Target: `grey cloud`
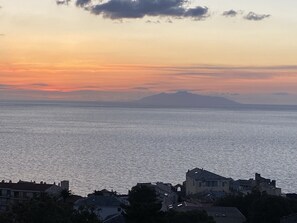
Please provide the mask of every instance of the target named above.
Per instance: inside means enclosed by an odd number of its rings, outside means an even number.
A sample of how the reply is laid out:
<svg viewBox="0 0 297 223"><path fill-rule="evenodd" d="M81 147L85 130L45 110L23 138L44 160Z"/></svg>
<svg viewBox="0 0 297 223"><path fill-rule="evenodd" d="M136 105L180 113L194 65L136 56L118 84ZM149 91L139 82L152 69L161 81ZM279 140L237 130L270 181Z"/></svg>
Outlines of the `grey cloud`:
<svg viewBox="0 0 297 223"><path fill-rule="evenodd" d="M227 17L234 17L238 15L239 13L239 12L232 9L231 10L225 11L221 14L224 16Z"/></svg>
<svg viewBox="0 0 297 223"><path fill-rule="evenodd" d="M33 83L32 86L43 87L45 87L50 86L48 84L44 83Z"/></svg>
<svg viewBox="0 0 297 223"><path fill-rule="evenodd" d="M7 89L11 88L11 86L6 84L0 84L0 89Z"/></svg>
<svg viewBox="0 0 297 223"><path fill-rule="evenodd" d="M93 3L92 0L76 0L76 5L79 7L84 7L86 10L95 15L101 15L105 18L114 19L112 20L121 19L142 18L146 16L157 16L166 17L183 18L188 17L192 18L196 20L200 20L208 17L208 8L199 6L194 8L187 8L186 4L188 0L132 0L109 0L102 3Z"/></svg>
<svg viewBox="0 0 297 223"><path fill-rule="evenodd" d="M205 7L197 6L199 7L189 9L187 10L186 11L184 15L187 17L191 17L197 19L203 19L209 16L208 13L208 9L209 8Z"/></svg>
<svg viewBox="0 0 297 223"><path fill-rule="evenodd" d="M166 22L168 23L172 23L174 22L170 19L167 19Z"/></svg>
<svg viewBox="0 0 297 223"><path fill-rule="evenodd" d="M273 93L273 95L283 96L287 96L291 94L290 93L284 92L277 92Z"/></svg>
<svg viewBox="0 0 297 223"><path fill-rule="evenodd" d="M68 3L72 0L56 0L56 4L59 5L68 5Z"/></svg>
<svg viewBox="0 0 297 223"><path fill-rule="evenodd" d="M158 19L157 21L147 20L146 23L160 24L160 21Z"/></svg>
<svg viewBox="0 0 297 223"><path fill-rule="evenodd" d="M244 19L252 21L260 21L271 16L272 15L266 14L258 14L254 12L249 12L245 17L244 15Z"/></svg>
<svg viewBox="0 0 297 223"><path fill-rule="evenodd" d="M222 78L227 79L225 78L234 79L252 79L256 80L261 79L270 79L278 75L276 74L272 74L268 72L253 71L243 70L232 71L226 70L219 70L214 73L208 73L199 71L185 72L176 72L175 75L190 76L198 76L208 78Z"/></svg>
<svg viewBox="0 0 297 223"><path fill-rule="evenodd" d="M256 80L266 80L281 76L281 75L285 74L288 76L296 76L297 66L293 65L275 66L264 66L260 67L256 66L242 66L244 67L236 66L208 66L206 65L198 66L192 65L194 66L176 66L154 67L147 67L147 69L157 70L161 72L167 72L169 77L189 77L193 78L197 77L201 78L220 79L228 80L226 79L233 79Z"/></svg>
<svg viewBox="0 0 297 223"><path fill-rule="evenodd" d="M80 7L84 7L92 2L90 1L92 0L76 0L76 4L75 2L76 6Z"/></svg>
<svg viewBox="0 0 297 223"><path fill-rule="evenodd" d="M148 91L151 89L147 87L135 87L133 88L131 89L133 90L144 91Z"/></svg>

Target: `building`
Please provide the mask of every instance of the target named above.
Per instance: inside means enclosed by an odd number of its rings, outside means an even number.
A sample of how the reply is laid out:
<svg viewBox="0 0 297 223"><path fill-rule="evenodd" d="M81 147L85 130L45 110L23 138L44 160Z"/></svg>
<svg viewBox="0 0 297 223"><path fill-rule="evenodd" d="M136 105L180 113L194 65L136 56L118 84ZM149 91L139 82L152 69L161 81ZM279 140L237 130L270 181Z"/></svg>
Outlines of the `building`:
<svg viewBox="0 0 297 223"><path fill-rule="evenodd" d="M192 170L188 170L186 174L186 195L202 194L209 193L223 194L230 193L230 183L231 179L230 178L226 178L205 170L203 169L196 168Z"/></svg>
<svg viewBox="0 0 297 223"><path fill-rule="evenodd" d="M74 208L76 209L85 208L94 212L100 221L105 222L115 222L122 221L123 217L122 215L123 211L123 210L122 206L127 205L126 201L125 201L121 198L111 194L109 195L100 195L90 194L87 198L83 198L79 200L74 203Z"/></svg>
<svg viewBox="0 0 297 223"><path fill-rule="evenodd" d="M238 180L232 182L231 185L232 192L237 192L245 195L250 194L254 190L260 191L261 193L265 192L269 195L277 196L281 196L281 188L276 187L276 181L265 178L260 175L261 174L256 173L255 175L255 179L243 180L242 179Z"/></svg>
<svg viewBox="0 0 297 223"><path fill-rule="evenodd" d="M277 196L281 196L281 188L277 188L276 185L276 181L261 177L261 175L257 173L255 175L255 181L256 189L260 191L260 192L264 192L268 194L269 195Z"/></svg>
<svg viewBox="0 0 297 223"><path fill-rule="evenodd" d="M53 184L48 184L44 182L37 183L33 182L20 181L16 183L14 183L10 181L9 182L1 181L0 184L0 211L7 210L11 204L28 200L32 198L37 197L43 194L47 194L51 196L59 196L62 190L67 189L65 190L69 190L69 181L62 181L59 185Z"/></svg>
<svg viewBox="0 0 297 223"><path fill-rule="evenodd" d="M246 222L246 219L244 215L235 207L221 207L217 206L203 207L199 205L190 203L188 202L184 202L182 203L177 205L174 209L174 210L180 212L195 211L204 211L208 214L206 215L213 217L216 223L242 223Z"/></svg>
<svg viewBox="0 0 297 223"><path fill-rule="evenodd" d="M254 179L245 180L243 179L238 179L240 180L232 181L231 184L231 188L233 193L238 193L246 195L252 193L252 192L256 185L256 183Z"/></svg>

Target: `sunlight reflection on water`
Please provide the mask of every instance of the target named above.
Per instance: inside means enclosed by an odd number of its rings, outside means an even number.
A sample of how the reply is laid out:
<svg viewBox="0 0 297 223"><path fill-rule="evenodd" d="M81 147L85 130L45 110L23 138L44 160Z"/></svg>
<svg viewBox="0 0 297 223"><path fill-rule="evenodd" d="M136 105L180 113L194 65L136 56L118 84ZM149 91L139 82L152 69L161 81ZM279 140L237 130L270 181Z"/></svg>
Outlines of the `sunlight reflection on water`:
<svg viewBox="0 0 297 223"><path fill-rule="evenodd" d="M1 164L0 179L17 181L18 179L52 182L66 179L70 180L72 191L84 195L96 189L112 189L124 193L138 182L162 181L174 183L180 183L185 180L185 174L187 170L196 167L200 167L234 179L243 178L252 178L255 172L259 172L265 177L276 179L278 186L282 187L285 192L296 192L297 186L297 167L296 163L297 151L297 112L289 111L236 111L199 109L195 110L171 109L111 108L49 105L32 106L12 105L1 104L0 109L0 160Z"/></svg>

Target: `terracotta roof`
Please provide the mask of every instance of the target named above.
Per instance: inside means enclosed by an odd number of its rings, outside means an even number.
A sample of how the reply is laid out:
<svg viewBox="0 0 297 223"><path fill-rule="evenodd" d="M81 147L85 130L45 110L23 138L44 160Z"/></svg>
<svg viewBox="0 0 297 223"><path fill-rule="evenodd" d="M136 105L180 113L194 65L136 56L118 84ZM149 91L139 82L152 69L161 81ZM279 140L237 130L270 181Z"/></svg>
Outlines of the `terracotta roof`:
<svg viewBox="0 0 297 223"><path fill-rule="evenodd" d="M16 183L6 182L0 182L0 189L7 189L19 191L33 191L44 192L48 189L54 185L52 184L46 184L44 183L42 184L30 182L20 182Z"/></svg>

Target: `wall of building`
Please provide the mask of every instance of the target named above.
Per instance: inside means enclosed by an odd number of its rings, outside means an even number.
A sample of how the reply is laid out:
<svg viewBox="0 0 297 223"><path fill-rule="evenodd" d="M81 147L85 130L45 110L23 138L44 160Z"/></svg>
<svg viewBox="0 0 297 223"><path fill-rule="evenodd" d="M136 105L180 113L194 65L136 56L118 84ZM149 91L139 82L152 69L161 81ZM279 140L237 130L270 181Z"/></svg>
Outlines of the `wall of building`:
<svg viewBox="0 0 297 223"><path fill-rule="evenodd" d="M218 192L225 191L223 192L229 193L230 191L230 182L227 180L219 181L215 181L215 183L213 184L206 181L196 181L195 179L188 177L186 179L186 193L187 195L196 194L213 191L214 192Z"/></svg>

